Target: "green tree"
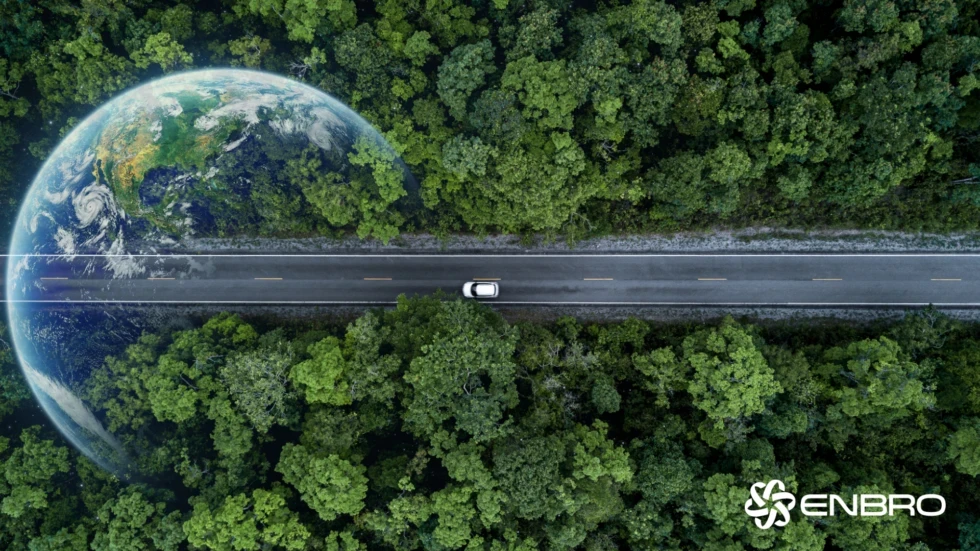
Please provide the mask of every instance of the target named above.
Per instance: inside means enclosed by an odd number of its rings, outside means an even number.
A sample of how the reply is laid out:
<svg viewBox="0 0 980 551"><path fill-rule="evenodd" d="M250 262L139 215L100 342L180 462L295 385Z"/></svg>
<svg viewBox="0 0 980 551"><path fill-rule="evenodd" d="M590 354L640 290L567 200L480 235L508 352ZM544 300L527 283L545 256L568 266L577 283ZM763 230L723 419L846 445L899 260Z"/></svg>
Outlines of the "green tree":
<svg viewBox="0 0 980 551"><path fill-rule="evenodd" d="M110 52L98 36L86 32L72 41L60 40L46 43L44 50L35 50L32 54L29 65L43 99L39 102L42 112L54 114L58 108L72 102L94 105L114 93L134 83L131 64L125 59Z"/></svg>
<svg viewBox="0 0 980 551"><path fill-rule="evenodd" d="M431 343L421 346L421 355L413 359L404 376L413 391L406 405L404 419L408 429L422 438L431 438L450 420L455 430L467 434L477 443L495 439L507 433L509 423L506 419L506 411L516 404L515 366L512 359L517 335L512 329L488 322L488 314L475 303L458 300L444 305L438 316L439 332L434 335Z"/></svg>
<svg viewBox="0 0 980 551"><path fill-rule="evenodd" d="M717 329L702 330L686 338L683 343L684 359L695 371L687 390L693 397L695 406L704 411L717 429L724 429L727 424L739 422L765 410L766 402L783 391L749 331L727 317Z"/></svg>
<svg viewBox="0 0 980 551"><path fill-rule="evenodd" d="M463 45L456 48L448 55L438 69L437 88L438 95L449 109L449 114L458 120L465 120L467 101L473 92L485 84L487 75L496 71L493 61L494 50L489 40L482 40L474 44Z"/></svg>
<svg viewBox="0 0 980 551"><path fill-rule="evenodd" d="M961 427L951 435L947 452L950 459L954 461L957 471L974 477L980 474L980 420L972 418L963 422Z"/></svg>
<svg viewBox="0 0 980 551"><path fill-rule="evenodd" d="M840 373L835 382L839 383L830 394L838 401L843 412L848 416L857 417L869 415L879 415L891 419L903 417L932 406L936 400L925 379L929 374L928 368L919 365L906 358L898 343L885 337L851 343L845 347L835 347L825 351L824 358L830 362L819 370L826 375Z"/></svg>
<svg viewBox="0 0 980 551"><path fill-rule="evenodd" d="M439 53L439 48L430 42L431 35L425 31L415 31L406 41L403 51L404 55L410 59L415 66L422 66L426 64L428 57Z"/></svg>
<svg viewBox="0 0 980 551"><path fill-rule="evenodd" d="M57 446L54 441L40 439L40 427L35 426L24 430L20 434L21 446L15 447L3 464L3 479L6 484L0 487L0 492L3 496L0 506L0 513L16 518L26 514L31 510L48 508L52 497L59 492L58 475L69 472L68 450L62 446ZM0 454L8 443L4 438L0 443Z"/></svg>
<svg viewBox="0 0 980 551"><path fill-rule="evenodd" d="M305 548L310 535L309 530L301 524L296 513L289 510L281 492L258 489L250 497L245 494L227 496L219 507L212 511L205 502L197 502L190 517L182 526L188 542L197 547L220 551L233 551L251 549L284 549L297 551Z"/></svg>
<svg viewBox="0 0 980 551"><path fill-rule="evenodd" d="M298 490L301 498L324 521L332 521L340 515L354 515L363 509L367 491L366 469L362 466L353 464L335 455L319 457L313 455L302 445L286 444L282 450L276 471L283 475L283 479Z"/></svg>
<svg viewBox="0 0 980 551"><path fill-rule="evenodd" d="M185 540L180 520L181 514L176 511L167 513L165 503L152 503L138 490L134 488L123 492L116 498L106 502L98 512L99 529L95 534L90 549L97 551L112 551L119 549L177 551Z"/></svg>
<svg viewBox="0 0 980 551"><path fill-rule="evenodd" d="M293 366L289 374L289 378L302 389L305 400L310 404L321 403L332 405L345 405L351 403L351 394L348 384L344 381L345 361L340 348L340 341L333 337L329 337L310 346L309 351L311 358Z"/></svg>
<svg viewBox="0 0 980 551"><path fill-rule="evenodd" d="M243 65L249 68L258 68L268 59L269 53L273 48L271 43L268 39L258 36L250 35L229 41L227 44L228 51L234 56L231 62L232 66Z"/></svg>
<svg viewBox="0 0 980 551"><path fill-rule="evenodd" d="M396 161L396 153L388 147L362 134L355 140L353 152L348 154L348 160L355 166L364 167L368 170L359 176L367 181L361 188L370 190L370 197L361 197L359 206L362 217L356 232L361 239L371 236L379 239L386 244L389 240L397 235L404 219L402 215L391 208L393 203L408 193L403 186L407 175Z"/></svg>
<svg viewBox="0 0 980 551"><path fill-rule="evenodd" d="M632 358L633 364L637 371L644 376L642 384L648 390L656 394L656 405L666 408L670 403L670 399L677 391L686 389L690 364L679 360L670 348L666 347L654 350L647 354L634 353Z"/></svg>
<svg viewBox="0 0 980 551"><path fill-rule="evenodd" d="M169 72L181 66L190 65L193 61L193 56L185 51L182 45L171 37L168 32L161 32L148 37L143 47L130 55L137 67L145 69L151 64L158 64L165 72Z"/></svg>
<svg viewBox="0 0 980 551"><path fill-rule="evenodd" d="M542 130L569 130L572 126L572 113L582 102L582 95L578 87L579 83L569 71L565 60L549 61L539 61L532 56L527 56L512 62L508 63L501 79L502 89L516 92L519 100L524 106L523 114L526 119L535 121Z"/></svg>
<svg viewBox="0 0 980 551"><path fill-rule="evenodd" d="M353 1L349 0L238 0L234 8L240 13L247 11L265 16L275 15L286 27L289 39L311 43L317 35L339 32L354 27L357 21L356 7Z"/></svg>
<svg viewBox="0 0 980 551"><path fill-rule="evenodd" d="M221 377L238 410L248 419L258 432L265 433L275 424L286 425L293 413L295 394L289 384L294 361L292 349L280 341L275 345L230 355L220 369Z"/></svg>

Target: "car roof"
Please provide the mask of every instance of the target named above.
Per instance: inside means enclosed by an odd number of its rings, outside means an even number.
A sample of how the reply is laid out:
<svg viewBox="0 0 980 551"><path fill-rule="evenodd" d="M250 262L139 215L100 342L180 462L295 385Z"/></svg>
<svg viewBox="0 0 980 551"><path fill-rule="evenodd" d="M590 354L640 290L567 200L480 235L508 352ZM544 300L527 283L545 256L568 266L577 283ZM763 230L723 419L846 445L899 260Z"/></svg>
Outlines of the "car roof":
<svg viewBox="0 0 980 551"><path fill-rule="evenodd" d="M473 287L473 292L478 295L490 295L494 294L495 290L495 285L492 283L481 283L477 282Z"/></svg>

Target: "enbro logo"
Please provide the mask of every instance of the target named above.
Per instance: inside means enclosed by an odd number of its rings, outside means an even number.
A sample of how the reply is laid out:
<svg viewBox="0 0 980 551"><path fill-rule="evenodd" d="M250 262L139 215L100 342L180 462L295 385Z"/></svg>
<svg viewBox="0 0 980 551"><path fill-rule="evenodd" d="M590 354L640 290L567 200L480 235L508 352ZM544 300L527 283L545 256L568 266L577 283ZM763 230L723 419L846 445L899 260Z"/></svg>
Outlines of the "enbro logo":
<svg viewBox="0 0 980 551"><path fill-rule="evenodd" d="M797 502L794 495L785 491L785 486L783 482L778 480L772 480L767 483L754 483L750 490L751 498L745 503L745 512L750 516L756 518L755 522L758 527L764 530L774 525L781 527L786 526L790 520L790 512ZM779 491L773 494L773 490L778 487ZM762 496L757 492L763 488ZM756 509L749 509L754 504ZM788 500L788 505L782 502ZM781 515L781 518L777 518L777 514ZM771 502L771 506L766 504ZM762 517L766 517L764 521Z"/></svg>
<svg viewBox="0 0 980 551"><path fill-rule="evenodd" d="M813 517L836 516L837 507L849 516L892 516L899 510L907 510L910 516L920 515L931 517L938 516L944 513L946 508L945 498L937 494L927 494L917 497L907 494L854 494L849 505L841 496L826 494L807 494L800 499L800 510L803 515ZM796 506L796 497L786 490L784 483L779 480L772 480L767 483L754 483L750 489L751 498L746 501L744 509L749 516L754 518L757 526L764 530L773 526L784 527L790 522L790 511ZM934 506L923 508L924 503L934 502Z"/></svg>

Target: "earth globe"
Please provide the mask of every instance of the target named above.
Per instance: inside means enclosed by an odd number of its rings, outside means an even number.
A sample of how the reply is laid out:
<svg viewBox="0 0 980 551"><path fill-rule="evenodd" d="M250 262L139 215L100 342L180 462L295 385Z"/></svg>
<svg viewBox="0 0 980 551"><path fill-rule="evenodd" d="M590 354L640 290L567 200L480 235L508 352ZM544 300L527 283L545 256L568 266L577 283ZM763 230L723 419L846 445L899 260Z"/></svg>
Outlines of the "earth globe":
<svg viewBox="0 0 980 551"><path fill-rule="evenodd" d="M411 190L415 182L383 137L357 113L323 91L283 76L242 69L215 69L178 73L138 86L111 100L78 124L49 156L32 183L19 212L9 248L6 282L9 328L19 364L39 404L66 439L101 467L129 477L135 451L126 448L85 398L85 381L108 355L119 353L145 330L173 321L171 314L108 304L68 303L44 299L51 279L78 277L114 279L153 277L155 258L178 251L188 253L201 238L267 235L272 237L309 235L310 226L291 226L311 212L312 197L322 194L315 181L304 187L287 177L292 163L302 162L332 176L331 185L342 184L356 170L349 155L368 145L385 154L402 168L403 184ZM70 266L71 273L50 274L53 265ZM193 277L191 261L183 277Z"/></svg>

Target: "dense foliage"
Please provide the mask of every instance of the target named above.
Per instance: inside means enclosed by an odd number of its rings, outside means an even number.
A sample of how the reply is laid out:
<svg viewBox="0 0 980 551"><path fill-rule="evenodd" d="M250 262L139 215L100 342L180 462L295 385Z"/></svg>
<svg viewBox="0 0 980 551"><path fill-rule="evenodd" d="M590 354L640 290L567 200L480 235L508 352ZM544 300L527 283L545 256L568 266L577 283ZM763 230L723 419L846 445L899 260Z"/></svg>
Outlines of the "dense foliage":
<svg viewBox="0 0 980 551"><path fill-rule="evenodd" d="M401 230L543 232L569 235L682 229L712 224L833 225L911 229L977 229L980 219L980 4L975 0L715 0L711 2L649 0L586 2L562 0L178 0L5 0L0 5L0 183L5 203L14 207L41 160L80 117L122 89L165 72L194 67L230 65L261 68L292 75L338 96L382 129L421 182L421 197L411 215L377 221L378 201L370 187L325 185L315 167L298 165L282 176L297 189L326 189L317 197L260 196L255 231L284 234L327 225L387 237Z"/></svg>
<svg viewBox="0 0 980 551"><path fill-rule="evenodd" d="M708 325L657 325L633 319L621 323L583 325L568 317L548 325L523 322L511 326L490 309L472 302L404 298L395 309L368 312L346 327L251 321L223 313L175 334L149 334L101 366L83 389L107 424L136 454L143 481L126 486L76 455L48 428L24 426L25 391L13 376L0 380L0 410L10 416L0 440L0 548L14 550L330 549L529 550L537 549L878 550L980 550L980 325L954 322L934 312L919 312L891 325L755 326L728 319ZM944 516L802 518L796 510L788 527L759 531L742 509L752 482L783 479L791 491L801 493L941 493L950 505Z"/></svg>

